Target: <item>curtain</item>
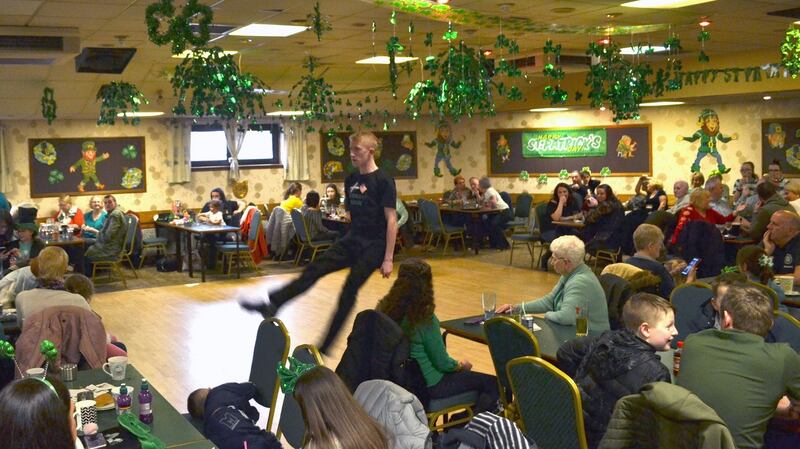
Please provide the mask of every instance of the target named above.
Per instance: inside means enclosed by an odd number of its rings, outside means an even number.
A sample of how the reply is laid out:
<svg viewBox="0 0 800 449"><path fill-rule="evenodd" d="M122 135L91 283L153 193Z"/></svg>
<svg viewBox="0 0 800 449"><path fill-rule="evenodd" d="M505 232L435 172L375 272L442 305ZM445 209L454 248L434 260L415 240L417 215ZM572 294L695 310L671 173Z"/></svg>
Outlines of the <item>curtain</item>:
<svg viewBox="0 0 800 449"><path fill-rule="evenodd" d="M183 119L176 119L171 122L172 132L171 161L172 165L168 181L171 184L187 183L191 181L191 158L190 151L191 129L191 120Z"/></svg>
<svg viewBox="0 0 800 449"><path fill-rule="evenodd" d="M9 161L6 154L5 141L4 128L0 125L0 193L7 193L11 190L10 168L8 164Z"/></svg>
<svg viewBox="0 0 800 449"><path fill-rule="evenodd" d="M239 122L235 120L226 122L224 129L228 150L231 156L229 159L230 166L229 175L229 179L233 181L239 181L240 176L239 171L239 167L238 156L244 140L248 125L245 123L240 126Z"/></svg>
<svg viewBox="0 0 800 449"><path fill-rule="evenodd" d="M285 132L286 150L287 154L285 168L285 179L288 181L301 181L310 179L309 160L307 145L307 134L304 126L295 122L284 127Z"/></svg>

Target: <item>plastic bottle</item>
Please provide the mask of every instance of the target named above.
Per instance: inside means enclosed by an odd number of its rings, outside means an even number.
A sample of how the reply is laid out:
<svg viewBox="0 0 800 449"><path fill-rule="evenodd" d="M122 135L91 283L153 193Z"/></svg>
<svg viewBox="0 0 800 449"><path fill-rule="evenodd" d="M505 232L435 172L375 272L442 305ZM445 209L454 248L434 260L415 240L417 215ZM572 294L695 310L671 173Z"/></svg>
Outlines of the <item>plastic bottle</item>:
<svg viewBox="0 0 800 449"><path fill-rule="evenodd" d="M129 413L132 405L132 399L129 393L128 394L128 389L125 383L122 383L120 387L119 394L116 402L118 415L122 415L124 413Z"/></svg>
<svg viewBox="0 0 800 449"><path fill-rule="evenodd" d="M674 353L673 358L673 375L676 376L680 373L680 362L682 351L684 345L684 341L678 341L677 348Z"/></svg>
<svg viewBox="0 0 800 449"><path fill-rule="evenodd" d="M139 412L139 417L140 421L146 424L151 424L153 421L153 417L152 402L153 398L152 394L149 390L149 382L143 377L140 390L138 394Z"/></svg>

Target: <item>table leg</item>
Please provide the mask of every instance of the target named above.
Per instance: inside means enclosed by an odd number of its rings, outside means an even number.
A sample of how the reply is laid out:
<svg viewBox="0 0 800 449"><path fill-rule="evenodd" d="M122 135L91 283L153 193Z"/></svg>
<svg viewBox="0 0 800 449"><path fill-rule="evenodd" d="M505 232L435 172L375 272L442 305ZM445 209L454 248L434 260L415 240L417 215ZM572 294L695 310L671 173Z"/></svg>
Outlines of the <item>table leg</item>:
<svg viewBox="0 0 800 449"><path fill-rule="evenodd" d="M483 234L481 230L481 216L478 214L470 214L470 220L471 232L473 239L473 246L474 254L478 255L481 246L483 242Z"/></svg>
<svg viewBox="0 0 800 449"><path fill-rule="evenodd" d="M192 234L189 232L186 233L187 239L187 258L188 262L189 274L190 278L193 277L192 248Z"/></svg>
<svg viewBox="0 0 800 449"><path fill-rule="evenodd" d="M201 265L200 269L201 273L201 282L205 282L206 266L207 262L206 259L207 257L205 247L208 243L204 237L204 235L201 235L198 245L198 249L200 257Z"/></svg>
<svg viewBox="0 0 800 449"><path fill-rule="evenodd" d="M446 339L449 332L448 330L445 330L442 334L443 343L446 348Z"/></svg>
<svg viewBox="0 0 800 449"><path fill-rule="evenodd" d="M177 238L175 239L176 243L176 252L178 272L183 272L183 261L181 249L181 238L183 233L175 229L175 234Z"/></svg>
<svg viewBox="0 0 800 449"><path fill-rule="evenodd" d="M240 267L241 263L239 255L240 239L240 237L239 232L235 232L236 250L236 261L237 279L239 279L242 277L240 276L241 272ZM260 223L257 224L258 225L260 225ZM256 224L252 224L252 225L256 225Z"/></svg>

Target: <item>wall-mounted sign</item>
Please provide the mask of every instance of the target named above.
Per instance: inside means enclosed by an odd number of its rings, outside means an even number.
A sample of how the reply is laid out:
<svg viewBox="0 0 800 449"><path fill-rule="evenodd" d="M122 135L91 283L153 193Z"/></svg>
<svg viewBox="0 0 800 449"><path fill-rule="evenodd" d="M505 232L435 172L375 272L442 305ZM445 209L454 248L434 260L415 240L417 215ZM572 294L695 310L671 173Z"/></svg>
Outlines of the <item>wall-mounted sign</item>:
<svg viewBox="0 0 800 449"><path fill-rule="evenodd" d="M522 133L522 156L526 158L548 158L605 156L607 149L606 143L607 139L605 128L579 128L580 129L544 130L526 131Z"/></svg>

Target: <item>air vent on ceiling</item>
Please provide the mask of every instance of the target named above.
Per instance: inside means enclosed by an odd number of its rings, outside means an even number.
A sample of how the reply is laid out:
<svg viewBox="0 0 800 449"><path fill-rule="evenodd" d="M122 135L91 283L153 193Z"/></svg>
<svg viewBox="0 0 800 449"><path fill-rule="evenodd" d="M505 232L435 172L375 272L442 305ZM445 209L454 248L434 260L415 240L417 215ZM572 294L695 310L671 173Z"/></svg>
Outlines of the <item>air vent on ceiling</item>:
<svg viewBox="0 0 800 449"><path fill-rule="evenodd" d="M226 34L237 27L236 26L217 24L209 24L209 33L211 38L217 37ZM190 26L190 30L194 33L199 33L199 25L193 22Z"/></svg>
<svg viewBox="0 0 800 449"><path fill-rule="evenodd" d="M136 52L136 48L106 48L86 47L79 55L75 57L75 66L76 72L89 73L95 73L118 74L122 73Z"/></svg>
<svg viewBox="0 0 800 449"><path fill-rule="evenodd" d="M527 73L541 72L544 68L544 66L549 59L542 54L536 54L511 60L509 61L516 67ZM567 72L581 71L589 68L591 61L590 56L578 55L561 55L559 59L559 64L562 69Z"/></svg>
<svg viewBox="0 0 800 449"><path fill-rule="evenodd" d="M75 28L54 28L32 27L0 26L0 65L49 65L59 63L77 54L80 49L79 29Z"/></svg>
<svg viewBox="0 0 800 449"><path fill-rule="evenodd" d="M800 19L800 8L793 8L789 9L769 12L766 14L773 16L785 17L790 18L797 20Z"/></svg>

